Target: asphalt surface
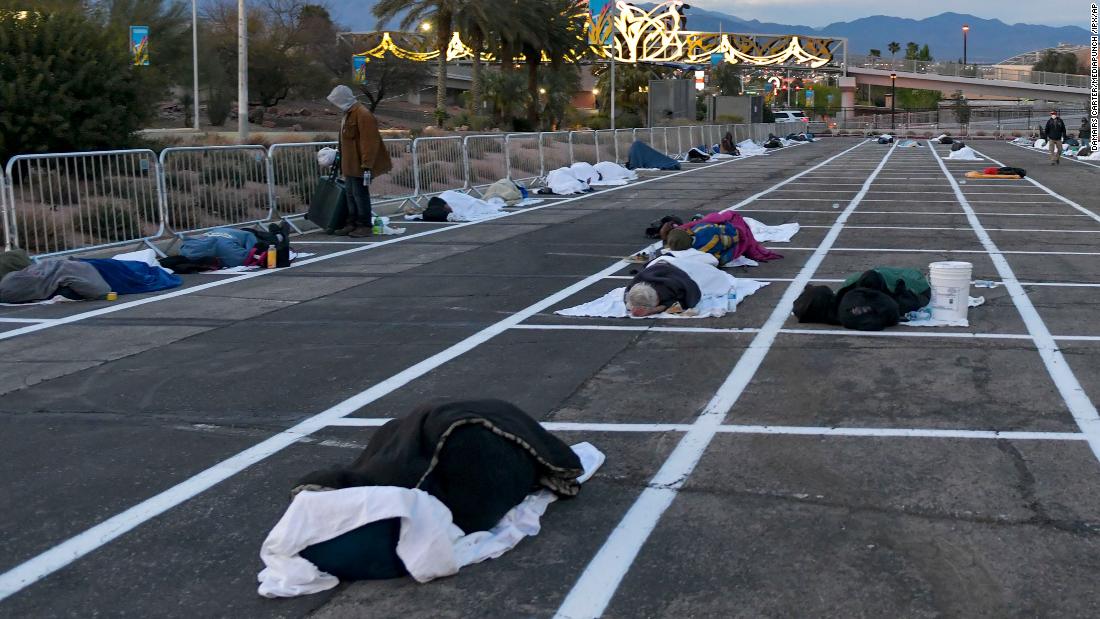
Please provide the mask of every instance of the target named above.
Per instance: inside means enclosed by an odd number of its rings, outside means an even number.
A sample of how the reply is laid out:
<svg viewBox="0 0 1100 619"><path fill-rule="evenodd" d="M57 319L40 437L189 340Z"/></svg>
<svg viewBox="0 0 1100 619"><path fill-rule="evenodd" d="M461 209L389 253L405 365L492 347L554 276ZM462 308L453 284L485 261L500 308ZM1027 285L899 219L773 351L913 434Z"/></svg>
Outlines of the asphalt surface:
<svg viewBox="0 0 1100 619"><path fill-rule="evenodd" d="M381 244L337 242L318 234L296 238L298 249L319 254L286 270L243 277L193 275L181 290L113 302L0 308L0 504L0 616L317 617L433 617L1022 616L1096 616L1100 610L1100 426L1093 403L1100 395L1100 327L1096 326L1100 169L1069 163L1049 167L1041 155L1001 143L974 142L979 153L1028 170L1033 181L961 181L964 172L990 163L940 161L948 147L897 149L860 140L828 139L758 157L698 166L575 199L556 199L501 219L466 225L409 224L407 233ZM259 544L284 510L292 482L310 470L354 459L379 423L428 400L479 397L510 399L571 442L592 441L608 460L577 498L551 505L540 533L503 556L426 585L408 579L352 584L301 599L267 600L256 595ZM803 227L790 244L768 244L786 258L733 273L772 282L724 318L665 321L566 318L553 313L623 285L632 268L618 259L643 247L645 224L666 214L690 215L732 206L768 224L799 222ZM789 305L808 280L827 284L878 264L922 268L940 259L972 261L975 278L1001 284L970 291L987 302L970 312L970 328L922 329L900 326L877 336L796 323Z"/></svg>

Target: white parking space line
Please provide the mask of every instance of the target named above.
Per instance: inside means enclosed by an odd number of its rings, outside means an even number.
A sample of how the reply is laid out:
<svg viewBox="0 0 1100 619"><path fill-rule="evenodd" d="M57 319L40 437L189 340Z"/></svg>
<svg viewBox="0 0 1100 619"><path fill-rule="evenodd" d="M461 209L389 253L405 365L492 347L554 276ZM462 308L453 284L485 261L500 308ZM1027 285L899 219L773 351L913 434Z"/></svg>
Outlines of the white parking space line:
<svg viewBox="0 0 1100 619"><path fill-rule="evenodd" d="M727 434L792 435L796 436L909 438L1059 441L1085 441L1085 435L1071 432L1044 432L899 428L818 427L812 426L782 426L723 424L715 427L716 433ZM559 432L626 433L642 433L689 432L694 427L690 424L575 422L540 422L547 430ZM330 427L379 427L392 418L345 418L333 423Z"/></svg>
<svg viewBox="0 0 1100 619"><path fill-rule="evenodd" d="M1030 176L1028 176L1023 179L1033 186L1040 189L1047 194L1061 202L1073 208L1088 217L1100 222L1100 215L1093 211L1062 195L1055 192ZM984 154L989 160L999 166L1004 166L1004 164Z"/></svg>
<svg viewBox="0 0 1100 619"><path fill-rule="evenodd" d="M590 562L557 611L556 617L574 619L601 616L639 552L680 489L694 470L726 416L755 375L779 334L790 313L794 301L812 277L841 232L848 218L868 192L874 179L883 169L896 149L887 150L876 168L866 179L863 187L839 215L834 227L821 242L818 251L809 257L796 278L786 290L760 332L753 339L719 389L663 464Z"/></svg>
<svg viewBox="0 0 1100 619"><path fill-rule="evenodd" d="M1048 373L1053 381L1068 409L1081 430L1087 437L1089 445L1096 457L1100 460L1100 415L1074 373L1044 321L1016 276L1008 261L984 228L961 189L936 151L930 147L931 155L938 163L956 191L958 201L980 241L988 252L999 275L1036 346Z"/></svg>

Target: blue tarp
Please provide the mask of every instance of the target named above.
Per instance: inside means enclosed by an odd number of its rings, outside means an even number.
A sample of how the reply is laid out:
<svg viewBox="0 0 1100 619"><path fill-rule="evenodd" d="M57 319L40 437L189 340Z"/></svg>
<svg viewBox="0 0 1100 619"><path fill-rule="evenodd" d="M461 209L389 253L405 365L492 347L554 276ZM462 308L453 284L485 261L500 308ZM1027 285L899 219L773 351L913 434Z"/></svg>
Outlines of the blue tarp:
<svg viewBox="0 0 1100 619"><path fill-rule="evenodd" d="M673 159L660 153L646 144L640 141L635 141L630 148L626 167L630 169L645 168L651 168L663 170L678 170L682 168L679 163Z"/></svg>
<svg viewBox="0 0 1100 619"><path fill-rule="evenodd" d="M120 294L133 294L157 291L176 287L182 284L181 278L158 267L154 267L142 262L107 259L85 259L81 261L92 265L110 286L110 290Z"/></svg>

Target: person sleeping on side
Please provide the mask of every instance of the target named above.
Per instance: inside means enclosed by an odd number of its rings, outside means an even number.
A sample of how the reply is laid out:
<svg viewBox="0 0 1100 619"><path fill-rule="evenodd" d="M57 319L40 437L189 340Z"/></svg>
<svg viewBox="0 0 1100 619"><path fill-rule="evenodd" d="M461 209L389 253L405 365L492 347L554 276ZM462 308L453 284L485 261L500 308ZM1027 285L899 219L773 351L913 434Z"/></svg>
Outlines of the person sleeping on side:
<svg viewBox="0 0 1100 619"><path fill-rule="evenodd" d="M692 248L708 253L718 259L720 266L724 266L743 256L752 260L763 262L782 258L782 255L770 250L757 241L749 225L741 215L732 211L717 211L682 225L672 221L664 223L659 230L659 235L668 250L675 251Z"/></svg>

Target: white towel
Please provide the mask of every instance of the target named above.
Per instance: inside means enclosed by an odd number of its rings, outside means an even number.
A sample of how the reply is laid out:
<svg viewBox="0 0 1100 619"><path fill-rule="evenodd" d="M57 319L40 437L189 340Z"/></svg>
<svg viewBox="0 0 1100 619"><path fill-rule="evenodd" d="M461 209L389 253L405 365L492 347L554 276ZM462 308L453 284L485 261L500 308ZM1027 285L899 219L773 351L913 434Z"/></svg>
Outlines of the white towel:
<svg viewBox="0 0 1100 619"><path fill-rule="evenodd" d="M457 222L475 221L499 216L507 213L502 209L505 205L504 201L498 198L494 198L488 201L478 199L467 194L452 190L444 192L438 196L446 202L452 211L448 216L448 221Z"/></svg>
<svg viewBox="0 0 1100 619"><path fill-rule="evenodd" d="M571 168L564 167L552 171L547 175L546 184L556 195L568 195L587 192L589 188L587 183L578 180Z"/></svg>
<svg viewBox="0 0 1100 619"><path fill-rule="evenodd" d="M742 156L761 155L767 153L767 149L751 140L746 140L736 144Z"/></svg>
<svg viewBox="0 0 1100 619"><path fill-rule="evenodd" d="M595 185L619 185L626 184L630 181L637 180L638 176L635 172L624 167L616 163L607 161L601 161L594 166L594 170L600 174L600 179L589 183Z"/></svg>

